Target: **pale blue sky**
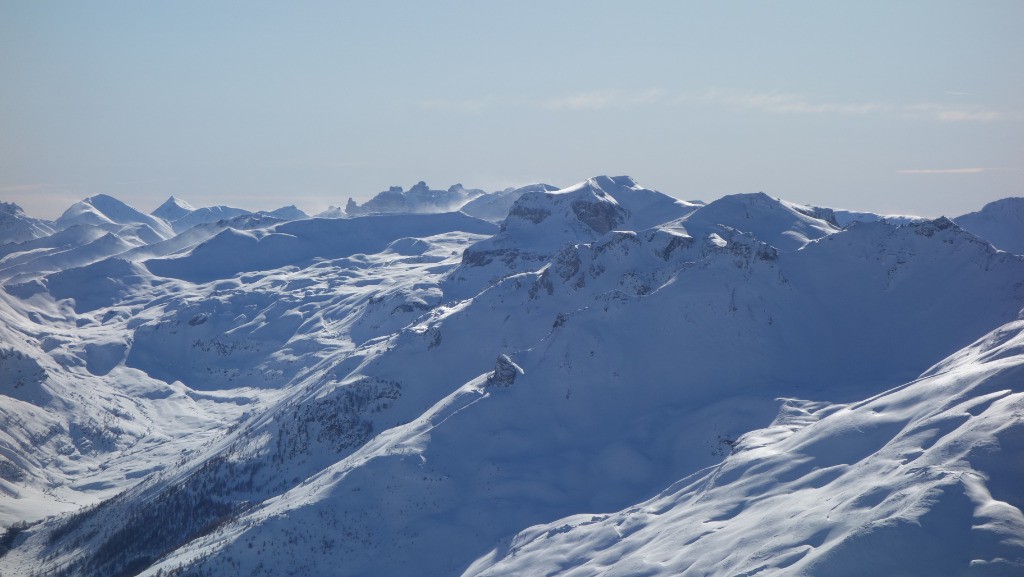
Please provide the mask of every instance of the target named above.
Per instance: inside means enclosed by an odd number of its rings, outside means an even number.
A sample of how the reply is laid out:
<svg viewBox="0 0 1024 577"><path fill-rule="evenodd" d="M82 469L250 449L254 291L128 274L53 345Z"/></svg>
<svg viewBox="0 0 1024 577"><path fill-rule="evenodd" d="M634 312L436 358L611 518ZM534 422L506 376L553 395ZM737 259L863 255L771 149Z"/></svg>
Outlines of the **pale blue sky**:
<svg viewBox="0 0 1024 577"><path fill-rule="evenodd" d="M748 2L210 2L41 2L0 0L0 200L16 201L36 216L55 217L74 200L105 192L149 212L171 194L197 205L228 204L259 210L293 203L310 212L423 179L436 188L456 183L488 189L539 181L565 186L596 174L630 174L642 184L682 198L712 200L726 194L761 190L789 200L880 212L958 215L997 198L1024 194L1024 1Z"/></svg>

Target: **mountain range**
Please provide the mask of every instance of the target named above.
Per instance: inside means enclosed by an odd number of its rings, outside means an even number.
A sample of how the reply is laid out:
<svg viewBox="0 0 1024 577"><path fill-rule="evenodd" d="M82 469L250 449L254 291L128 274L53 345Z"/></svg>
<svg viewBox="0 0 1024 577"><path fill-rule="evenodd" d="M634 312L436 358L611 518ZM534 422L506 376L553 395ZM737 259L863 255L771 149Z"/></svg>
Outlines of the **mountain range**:
<svg viewBox="0 0 1024 577"><path fill-rule="evenodd" d="M727 196L711 202L682 201L623 176L597 176L565 188L539 184L493 192L463 188L398 187L312 218L294 206L263 213L222 206L197 208L173 197L148 215L104 194L82 200L53 222L30 218L14 204L0 203L0 524L0 575L164 576L279 575L572 575L1015 575L1024 570L1024 198L1003 199L964 216L930 219L801 205L760 193Z"/></svg>

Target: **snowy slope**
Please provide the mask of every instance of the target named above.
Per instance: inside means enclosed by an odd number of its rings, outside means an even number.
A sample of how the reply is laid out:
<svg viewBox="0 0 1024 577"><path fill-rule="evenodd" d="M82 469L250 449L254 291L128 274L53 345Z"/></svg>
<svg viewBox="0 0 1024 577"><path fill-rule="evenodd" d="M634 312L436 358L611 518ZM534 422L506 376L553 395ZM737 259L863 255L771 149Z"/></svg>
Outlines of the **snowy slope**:
<svg viewBox="0 0 1024 577"><path fill-rule="evenodd" d="M499 222L505 219L517 199L527 192L542 191L552 192L559 188L546 184L532 184L521 187L512 187L479 196L463 205L460 211L475 217L490 221Z"/></svg>
<svg viewBox="0 0 1024 577"><path fill-rule="evenodd" d="M732 442L729 456L721 463L678 481L654 498L610 514L583 514L530 528L479 560L465 575L817 575L1014 575L1024 573L1024 489L1024 460L1002 458L1007 452L1019 454L1024 433L1024 388L1023 323L1017 321L998 329L912 382L859 402L844 405L784 398L779 414L770 426L747 433Z"/></svg>
<svg viewBox="0 0 1024 577"><path fill-rule="evenodd" d="M593 241L611 230L644 230L694 212L698 206L640 186L628 177L598 176L565 189L550 191L543 188L527 191L516 200L502 224L499 234L473 245L464 254L462 267L451 275L445 290L454 298L469 296L507 276L536 268L567 244Z"/></svg>
<svg viewBox="0 0 1024 577"><path fill-rule="evenodd" d="M25 214L21 207L14 203L0 202L0 245L11 243L20 243L48 236L54 232L50 223L29 217Z"/></svg>
<svg viewBox="0 0 1024 577"><path fill-rule="evenodd" d="M73 267L83 266L125 252L144 243L133 237L126 241L116 234L109 232L76 246L37 253L18 254L4 260L0 265L0 277L9 282L23 282L50 273ZM95 227L89 227L92 234L102 233L102 229Z"/></svg>
<svg viewBox="0 0 1024 577"><path fill-rule="evenodd" d="M846 209L828 209L832 211L836 224L841 227L845 227L855 222L871 222L884 221L891 224L900 225L929 220L923 217L907 215L878 214L869 212L845 210Z"/></svg>
<svg viewBox="0 0 1024 577"><path fill-rule="evenodd" d="M287 221L294 220L301 220L310 218L309 215L294 205L289 205L270 211L259 211L259 214L267 216L272 218L276 218Z"/></svg>
<svg viewBox="0 0 1024 577"><path fill-rule="evenodd" d="M998 250L944 218L907 224L858 221L841 230L834 212L757 195L735 195L701 207L642 187L627 177L596 177L563 190L525 190L499 227L463 214L401 214L287 222L255 213L201 225L168 239L138 232L140 224L88 222L47 238L0 248L0 266L9 268L0 304L0 524L74 510L0 541L0 574L149 575L178 571L186 575L766 574L1012 574L1021 568L1020 426L1024 258ZM91 243L107 248L79 255Z"/></svg>
<svg viewBox="0 0 1024 577"><path fill-rule="evenodd" d="M251 224L243 227L236 224L244 221L235 220L250 215L257 219L273 219L278 221L299 220L309 218L307 214L293 205L288 205L272 211L261 211L254 213L247 210L222 205L196 208L189 204L172 196L151 213L167 222L177 234L184 233L197 226L207 225L233 226L237 228L256 228ZM269 220L264 224L271 224Z"/></svg>
<svg viewBox="0 0 1024 577"><path fill-rule="evenodd" d="M335 258L360 253L372 253L382 251L392 241L407 236L427 236L459 230L469 233L493 232L495 225L458 213L414 215L383 215L356 220L346 219L313 219L284 223L262 231L249 232L231 228L219 233L184 256L147 261L147 267L157 275L196 281L206 281L222 278L229 278L240 272L271 269L316 258Z"/></svg>
<svg viewBox="0 0 1024 577"><path fill-rule="evenodd" d="M195 211L195 207L186 202L171 196L162 204L158 208L151 212L152 215L165 221L171 223Z"/></svg>
<svg viewBox="0 0 1024 577"><path fill-rule="evenodd" d="M75 225L89 225L99 227L109 232L116 232L127 226L144 225L153 231L163 239L173 237L173 232L167 224L162 220L143 213L108 195L99 194L85 199L71 206L53 223L59 231Z"/></svg>
<svg viewBox="0 0 1024 577"><path fill-rule="evenodd" d="M953 219L957 224L967 230L990 242L999 249L1018 254L1024 254L1024 198L1007 198L987 204L979 211L967 214Z"/></svg>
<svg viewBox="0 0 1024 577"><path fill-rule="evenodd" d="M249 214L247 210L225 206L212 206L195 209L175 220L170 223L176 233L180 233L185 231L194 226L205 224L211 224L223 220Z"/></svg>
<svg viewBox="0 0 1024 577"><path fill-rule="evenodd" d="M343 218L347 216L343 208L341 207L331 205L328 209L314 215L315 218Z"/></svg>
<svg viewBox="0 0 1024 577"><path fill-rule="evenodd" d="M821 214L820 210L773 198L763 193L729 195L701 207L679 222L683 227L697 231L712 231L721 226L727 226L743 232L752 233L756 238L781 250L796 250L811 241L836 232L839 228L827 218L830 214Z"/></svg>
<svg viewBox="0 0 1024 577"><path fill-rule="evenodd" d="M476 326L500 326L507 310L554 321L538 345L495 363L474 362L485 373L451 392L435 391L433 407L406 424L407 418L422 410L426 385L442 382L456 357L465 363L485 356L460 346L467 337L443 323L418 328L388 344L389 361L365 363L350 376L296 405L295 415L331 415L341 393L369 395L375 408L360 415L371 431L382 431L353 453L172 556L163 567L202 558L202 566L213 573L343 575L458 574L517 528L579 512L601 513L627 507L692 472L715 464L752 425L769 426L778 407L776 397L865 399L901 381L886 381L866 359L884 355L857 347L867 335L839 328L830 343L815 330L796 331L810 319L819 319L818 331L829 327L828 311L836 309L846 296L794 290L786 272L818 263L813 256L779 254L777 263L747 252L722 250L695 267L683 267L671 282L647 295L605 297L559 322L556 308L544 308L566 288L556 280L551 295L522 281L518 301L496 311L501 300L474 299ZM970 262L993 270L993 286L1024 277L1021 260L991 252L983 243L955 239L951 245L939 230L903 231L931 249L908 276L945 289L965 307L971 302L963 286L955 286L963 268L934 266L960 251L970 253ZM920 372L944 349L968 344L974 336L956 320L931 315L909 335L902 330L915 293L909 281L903 294L896 288L872 333L890 338L876 345L881 352L923 335L945 334L950 340L882 366L888 375ZM270 438L270 459L294 460L281 447L295 448L293 433L269 432L265 419L231 455L234 468L252 466L247 454L265 454L253 439ZM860 444L848 434L829 448L804 450L850 465L875 452L879 437L901 430L889 424ZM986 320L992 325L1015 316L1022 298L1011 290ZM837 370L823 372L800 361L803 350L810 357L827 354ZM304 444L327 443L315 424L300 435ZM849 317L866 316L876 302L865 300ZM878 420L896 420L915 411L905 407ZM841 245L839 260L861 258ZM776 469L767 470L754 486L773 480ZM859 277L864 270L851 269L837 283ZM799 308L803 301L820 302L811 312ZM849 239L866 248L874 236ZM872 265L883 276L889 265L883 260ZM263 552L255 558L244 553L252 547ZM730 291L752 283L748 293ZM447 314L471 314L470 309L460 309ZM845 432L857 424L839 423Z"/></svg>
<svg viewBox="0 0 1024 577"><path fill-rule="evenodd" d="M131 315L128 309L106 309L96 316L76 314L68 301L54 301L41 283L26 286L6 286L0 295L0 394L0 524L7 525L16 520L34 520L50 514L71 510L108 498L152 472L170 465L187 448L217 435L224 421L238 418L246 404L256 407L258 399L242 402L239 398L229 403L191 398L185 388L171 386L120 366L127 346L125 327ZM54 281L55 292L67 286L84 292L102 291L99 274L119 275L115 282L139 295L150 287L131 284L125 271L108 268Z"/></svg>

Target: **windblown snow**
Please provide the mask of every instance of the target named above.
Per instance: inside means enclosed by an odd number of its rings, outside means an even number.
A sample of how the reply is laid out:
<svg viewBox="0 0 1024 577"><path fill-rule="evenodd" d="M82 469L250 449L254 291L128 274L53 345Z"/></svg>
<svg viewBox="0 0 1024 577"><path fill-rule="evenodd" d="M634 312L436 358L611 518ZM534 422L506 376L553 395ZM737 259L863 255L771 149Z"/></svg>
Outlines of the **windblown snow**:
<svg viewBox="0 0 1024 577"><path fill-rule="evenodd" d="M258 212L223 206L197 208L173 196L149 215L104 194L82 200L53 222L30 218L16 204L0 203L0 524L0 575L180 576L787 575L1024 575L1024 237L1017 199L1000 200L964 217L929 219L807 206L759 193L728 196L709 203L682 201L623 176L598 176L565 188L538 184L492 192L463 188L398 187L313 217L293 206Z"/></svg>

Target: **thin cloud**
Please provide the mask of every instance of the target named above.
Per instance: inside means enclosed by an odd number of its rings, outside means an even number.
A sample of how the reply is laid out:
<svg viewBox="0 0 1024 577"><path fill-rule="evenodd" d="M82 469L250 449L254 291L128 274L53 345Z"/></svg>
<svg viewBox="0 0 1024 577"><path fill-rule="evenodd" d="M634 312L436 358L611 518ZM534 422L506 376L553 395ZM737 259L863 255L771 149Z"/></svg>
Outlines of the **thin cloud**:
<svg viewBox="0 0 1024 577"><path fill-rule="evenodd" d="M432 99L420 101L416 104L421 108L449 112L479 113L496 105L502 103L502 100L492 95L484 95L486 96L471 98L450 98Z"/></svg>
<svg viewBox="0 0 1024 577"><path fill-rule="evenodd" d="M1018 116L980 106L969 107L961 106L955 107L934 103L925 102L908 105L903 107L904 114L911 117L923 117L944 122L975 122L988 123L1000 120L1015 120Z"/></svg>
<svg viewBox="0 0 1024 577"><path fill-rule="evenodd" d="M683 102L692 101L716 103L743 109L761 111L774 114L858 116L887 114L912 119L926 119L943 122L970 122L987 123L1002 120L1019 120L1022 115L1003 112L980 106L951 106L929 102L903 104L880 102L851 102L817 101L795 93L744 93L731 91L711 90L696 96L681 96L678 101Z"/></svg>
<svg viewBox="0 0 1024 577"><path fill-rule="evenodd" d="M665 91L656 88L638 92L612 91L607 90L599 91L582 92L545 100L540 103L543 108L555 110L574 110L578 111L597 110L612 108L624 108L655 104L665 101Z"/></svg>
<svg viewBox="0 0 1024 577"><path fill-rule="evenodd" d="M988 172L1012 170L1018 169L991 167L966 167L964 168L925 169L908 169L898 170L897 173L902 174L975 174Z"/></svg>
<svg viewBox="0 0 1024 577"><path fill-rule="evenodd" d="M468 98L444 98L419 101L416 105L424 109L475 114L497 108L527 108L566 111L596 111L617 108L630 108L667 102L665 90L654 88L640 91L600 90L584 91L545 98L515 98L490 95Z"/></svg>
<svg viewBox="0 0 1024 577"><path fill-rule="evenodd" d="M809 114L822 115L826 114L845 115L861 115L892 111L892 105L871 102L859 103L827 102L814 102L796 94L786 93L749 93L745 94L729 93L722 93L713 91L706 94L706 99L723 101L728 104L743 108L763 111L778 114Z"/></svg>
<svg viewBox="0 0 1024 577"><path fill-rule="evenodd" d="M568 95L543 101L541 105L545 108L556 110L600 110L610 107L615 101L613 94L609 92L598 91L596 92L587 92Z"/></svg>
<svg viewBox="0 0 1024 577"><path fill-rule="evenodd" d="M54 185L47 183L28 183L24 184L0 185L0 194L5 193L14 193L27 192L44 191L53 188Z"/></svg>
<svg viewBox="0 0 1024 577"><path fill-rule="evenodd" d="M997 110L978 105L961 104L954 106L932 102L902 103L870 101L836 101L818 100L796 93L772 92L763 93L713 89L696 93L671 93L659 88L636 90L600 89L557 95L546 98L521 98L491 95L466 98L444 98L419 101L416 105L425 109L474 114L479 114L495 108L529 108L560 111L580 112L638 108L648 106L674 106L715 105L781 115L851 116L886 116L914 120L927 120L949 123L989 123L999 121L1024 121L1024 113Z"/></svg>

